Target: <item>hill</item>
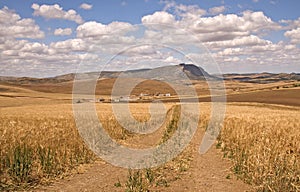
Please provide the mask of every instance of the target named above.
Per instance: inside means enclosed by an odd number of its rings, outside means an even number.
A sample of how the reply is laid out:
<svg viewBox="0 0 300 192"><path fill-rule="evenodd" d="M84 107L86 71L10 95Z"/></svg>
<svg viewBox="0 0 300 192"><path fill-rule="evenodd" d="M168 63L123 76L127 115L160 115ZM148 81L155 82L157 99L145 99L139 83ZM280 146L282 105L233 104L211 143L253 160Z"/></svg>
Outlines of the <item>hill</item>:
<svg viewBox="0 0 300 192"><path fill-rule="evenodd" d="M192 64L185 64L183 63L178 65L167 66L150 69L143 69L124 71L111 71L93 72L81 73L80 76L86 76L86 78L94 76L99 74L99 79L105 79L118 78L120 74L125 78L140 78L156 80L169 80L169 81L178 79L178 77L182 77L186 75L189 79L194 80L200 80L211 79L216 78L208 74L205 70L200 67L196 66ZM71 74L66 74L53 77L44 78L22 77L10 77L0 76L0 83L5 84L13 84L17 85L32 84L43 84L62 83L66 82L73 81L75 77L75 73L69 73Z"/></svg>
<svg viewBox="0 0 300 192"><path fill-rule="evenodd" d="M280 74L270 73L265 72L263 73L258 73L240 74L225 74L224 76L224 80L234 80L243 82L254 83L266 84L267 83L272 83L280 81L284 81L293 80L300 81L300 73L289 73L291 74L285 73L278 73Z"/></svg>

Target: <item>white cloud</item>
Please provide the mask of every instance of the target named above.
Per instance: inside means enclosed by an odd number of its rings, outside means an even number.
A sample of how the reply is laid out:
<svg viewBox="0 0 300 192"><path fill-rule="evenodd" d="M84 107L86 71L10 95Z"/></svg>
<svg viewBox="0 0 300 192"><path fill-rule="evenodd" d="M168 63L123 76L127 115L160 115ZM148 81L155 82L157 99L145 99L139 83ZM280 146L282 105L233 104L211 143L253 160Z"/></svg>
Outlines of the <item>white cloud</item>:
<svg viewBox="0 0 300 192"><path fill-rule="evenodd" d="M145 16L144 17L143 16L141 20L144 25L151 24L167 24L167 25L171 24L175 22L175 17L173 15L166 12L155 12L154 14Z"/></svg>
<svg viewBox="0 0 300 192"><path fill-rule="evenodd" d="M219 7L214 7L209 9L209 13L213 15L216 15L222 13L226 10L226 7L224 6L217 6Z"/></svg>
<svg viewBox="0 0 300 192"><path fill-rule="evenodd" d="M61 29L63 28L57 28L59 29L55 29L54 34L55 35L60 36L71 35L72 33L72 29L71 28L67 28Z"/></svg>
<svg viewBox="0 0 300 192"><path fill-rule="evenodd" d="M153 55L158 54L158 52L156 48L152 46L148 45L142 45L144 46L133 47L125 51L124 50L124 54L128 55L129 56L135 56L140 55L144 56L148 55L152 56Z"/></svg>
<svg viewBox="0 0 300 192"><path fill-rule="evenodd" d="M277 71L282 72L288 68L295 70L297 65L297 59L300 59L300 49L296 47L298 46L287 44L281 41L275 44L273 43L269 43L265 45L261 45L245 47L226 48L223 50L216 53L213 52L212 55L215 59L221 66L226 72L235 71L237 66L242 68L240 69L249 69L257 71L273 71ZM230 66L227 65L230 63Z"/></svg>
<svg viewBox="0 0 300 192"><path fill-rule="evenodd" d="M56 42L51 43L50 46L49 46L52 52L52 54L57 53L66 53L77 52L84 51L88 52L89 51L89 47L85 41L81 39L68 39L68 40Z"/></svg>
<svg viewBox="0 0 300 192"><path fill-rule="evenodd" d="M196 32L205 33L215 32L217 31L228 32L243 32L247 34L252 32L257 33L261 31L268 30L275 30L280 29L280 26L276 23L272 21L269 17L265 16L263 12L256 12L246 11L242 13L242 17L234 14L220 15L212 17L203 17L199 19L194 21L194 25L190 27Z"/></svg>
<svg viewBox="0 0 300 192"><path fill-rule="evenodd" d="M37 16L41 16L47 19L63 19L73 21L79 24L83 23L83 20L80 15L78 15L76 11L72 9L71 9L67 11L63 10L64 9L57 4L51 5L39 5L34 3L33 5L32 3L32 9L34 9L34 11L33 15Z"/></svg>
<svg viewBox="0 0 300 192"><path fill-rule="evenodd" d="M200 16L196 14L192 16L191 13L187 14L181 14L182 18L176 19L174 15L166 12L155 12L154 14L145 16L142 18L142 22L145 26L148 23L154 23L170 25L176 26L180 28L189 30L193 32L198 36L200 40L205 42L210 41L215 41L232 40L238 37L248 36L252 34L259 34L264 33L267 31L278 30L282 28L281 26L273 21L262 12L258 12L244 11L241 15L231 14L223 15L223 14L211 17Z"/></svg>
<svg viewBox="0 0 300 192"><path fill-rule="evenodd" d="M30 42L27 40L21 40L9 39L11 40L7 40L1 41L0 48L0 49L4 55L10 55L19 56L23 54L29 54L27 53L38 54L47 54L48 52L48 47L46 44L35 42Z"/></svg>
<svg viewBox="0 0 300 192"><path fill-rule="evenodd" d="M124 34L130 31L134 30L134 26L128 23L122 22L113 22L107 25L93 21L89 21L91 22L87 22L77 27L77 35L79 38L90 37L94 37L108 35L120 34Z"/></svg>
<svg viewBox="0 0 300 192"><path fill-rule="evenodd" d="M146 25L151 24L162 24L160 28L161 30L163 27L163 25L172 26L185 30L193 32L201 41L206 42L220 41L233 40L239 38L246 37L253 40L253 37L247 37L253 35L261 35L269 31L278 30L282 28L280 25L273 21L262 12L258 12L244 11L242 15L230 14L225 15L221 14L216 16L208 17L196 15L193 16L189 15L182 14L183 17L177 18L173 15L167 12L155 12L154 14L145 16L142 19L142 24Z"/></svg>
<svg viewBox="0 0 300 192"><path fill-rule="evenodd" d="M299 28L288 31L284 33L285 36L291 39L291 43L298 44L300 44L300 26Z"/></svg>
<svg viewBox="0 0 300 192"><path fill-rule="evenodd" d="M41 54L43 53L47 53L48 49L48 46L44 44L36 42L30 43L32 42L29 42L27 43L19 50L22 54L22 52L35 53Z"/></svg>
<svg viewBox="0 0 300 192"><path fill-rule="evenodd" d="M81 9L88 10L92 9L93 5L85 3L82 3L80 6Z"/></svg>
<svg viewBox="0 0 300 192"><path fill-rule="evenodd" d="M279 22L282 24L286 25L285 28L286 29L293 29L299 27L300 27L300 16L298 19L292 20L280 20Z"/></svg>
<svg viewBox="0 0 300 192"><path fill-rule="evenodd" d="M37 76L37 77L58 75L58 73L62 74L66 73L75 72L77 66L83 58L86 60L91 60L96 63L99 59L98 57L91 57L89 53L81 53L80 50L84 52L88 52L88 48L81 45L81 40L72 39L65 42L60 42L52 43L48 45L42 43L34 42L30 42L27 40L16 40L14 39L2 41L0 37L0 51L1 63L0 67L1 75L29 76Z"/></svg>
<svg viewBox="0 0 300 192"><path fill-rule="evenodd" d="M296 45L288 44L290 45L285 45L284 49L287 50L293 50L297 48Z"/></svg>
<svg viewBox="0 0 300 192"><path fill-rule="evenodd" d="M210 48L223 48L236 47L247 46L264 45L270 44L273 42L266 40L262 39L254 35L249 35L251 36L246 36L233 39L233 40L222 41L208 42L204 44Z"/></svg>
<svg viewBox="0 0 300 192"><path fill-rule="evenodd" d="M200 17L206 14L207 13L206 10L202 9L197 5L187 5L179 4L179 5L174 1L170 1L166 0L168 1L161 1L161 3L165 4L165 6L163 10L165 12L169 11L174 12L175 15L182 18L183 19L195 19Z"/></svg>
<svg viewBox="0 0 300 192"><path fill-rule="evenodd" d="M261 45L253 46L249 48L249 51L251 51L250 54L254 52L257 53L261 54L261 53L263 54L267 52L273 52L280 51L282 48L283 50L283 48L282 44L278 43L279 44L275 44L271 43L273 44Z"/></svg>
<svg viewBox="0 0 300 192"><path fill-rule="evenodd" d="M241 48L225 48L224 50L217 53L218 56L238 56L243 55L243 51L245 51Z"/></svg>
<svg viewBox="0 0 300 192"><path fill-rule="evenodd" d="M127 34L136 30L135 26L125 22L113 22L106 25L104 24L93 21L90 21L78 26L76 30L77 36L78 39L82 39L86 43L92 46L91 51L101 52L109 54L116 54L128 46L133 45L136 41L135 37Z"/></svg>
<svg viewBox="0 0 300 192"><path fill-rule="evenodd" d="M207 13L206 10L200 8L196 5L185 5L179 4L181 5L176 5L175 8L175 14L176 14L181 17L184 18L199 18L201 16L205 15Z"/></svg>
<svg viewBox="0 0 300 192"><path fill-rule="evenodd" d="M224 61L227 62L236 62L240 61L240 58L238 57L227 57L229 58L225 58Z"/></svg>
<svg viewBox="0 0 300 192"><path fill-rule="evenodd" d="M218 15L208 16L206 11L197 6L177 4L169 0L165 7L165 11L159 11L141 18L142 25L147 29L135 33L137 27L129 23L123 22L114 22L107 24L91 21L83 23L82 18L73 10L65 11L58 5L43 5L33 4L34 14L50 19L54 18L70 20L80 24L74 32L77 37L47 44L17 38L43 38L44 34L32 19L23 19L17 14L5 7L0 10L0 52L1 64L0 68L1 74L9 74L7 68L11 68L11 74L28 74L32 71L44 70L46 76L57 73L68 73L74 71L77 64L83 59L99 64L99 58L103 59L117 53L129 59L117 61L111 66L115 69L121 69L125 66L134 63L139 67L146 67L159 65L164 64L177 64L184 58L175 56L165 50L150 46L154 43L173 46L180 52L182 46L201 41L209 48L214 59L228 72L236 70L237 66L247 68L272 70L277 66L278 71L283 66L299 66L300 50L297 45L300 41L300 18L295 20L281 21L280 25L272 20L262 12L245 11L240 14L220 14L225 7L221 7L209 10L209 13ZM262 34L281 29L287 30L284 35L291 41L275 43L265 39ZM65 26L54 30L54 35L69 35L73 33L72 29ZM99 52L103 53L104 57L95 55ZM143 44L143 46L133 47L137 44ZM125 48L131 48L126 51L122 52ZM157 24L155 29L151 24ZM195 54L191 51L188 55ZM212 62L206 62L208 66ZM42 75L41 72L35 75ZM137 38L133 34L138 34Z"/></svg>
<svg viewBox="0 0 300 192"><path fill-rule="evenodd" d="M172 8L176 6L176 5L175 1L167 0L160 0L159 2L160 4L164 4L165 5L163 9L163 11L167 11Z"/></svg>
<svg viewBox="0 0 300 192"><path fill-rule="evenodd" d="M163 62L171 64L177 64L182 63L182 60L179 59L172 56L169 56L163 60Z"/></svg>
<svg viewBox="0 0 300 192"><path fill-rule="evenodd" d="M36 22L32 19L27 18L23 19L17 14L13 11L5 7L0 10L0 37L13 38L30 38L35 39L40 38L44 38L44 32L40 30L39 26L34 23Z"/></svg>

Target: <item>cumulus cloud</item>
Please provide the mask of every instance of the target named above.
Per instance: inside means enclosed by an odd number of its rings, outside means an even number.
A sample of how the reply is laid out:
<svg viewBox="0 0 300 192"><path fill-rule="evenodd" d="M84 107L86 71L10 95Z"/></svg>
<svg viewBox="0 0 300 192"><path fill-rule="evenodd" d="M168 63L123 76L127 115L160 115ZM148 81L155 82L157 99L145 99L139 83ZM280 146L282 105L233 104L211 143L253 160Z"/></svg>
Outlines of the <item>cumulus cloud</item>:
<svg viewBox="0 0 300 192"><path fill-rule="evenodd" d="M129 23L123 22L113 22L108 24L104 24L94 21L90 21L78 26L76 30L76 35L78 39L81 39L93 47L89 50L99 52L110 54L116 54L128 46L133 45L136 41L135 37L129 33L137 30L136 26Z"/></svg>
<svg viewBox="0 0 300 192"><path fill-rule="evenodd" d="M88 10L92 9L93 5L85 3L82 3L80 6L81 9Z"/></svg>
<svg viewBox="0 0 300 192"><path fill-rule="evenodd" d="M240 61L240 58L238 57L227 57L229 58L225 58L224 61L227 62L236 62Z"/></svg>
<svg viewBox="0 0 300 192"><path fill-rule="evenodd" d="M27 18L23 19L17 14L13 11L5 7L0 10L0 37L15 38L30 38L35 39L40 38L44 38L45 35L43 31L41 31L38 25L36 25L34 20L32 19Z"/></svg>
<svg viewBox="0 0 300 192"><path fill-rule="evenodd" d="M195 19L200 17L206 14L207 13L206 10L202 9L197 5L188 5L178 4L174 1L170 1L166 0L167 1L161 1L161 3L165 4L163 11L164 12L170 11L174 13L177 17L181 17L183 19Z"/></svg>
<svg viewBox="0 0 300 192"><path fill-rule="evenodd" d="M205 43L205 45L212 49L217 48L223 48L236 47L247 46L264 45L270 44L273 42L266 40L262 39L254 35L249 35L251 36L246 36L233 39L234 40L221 41L209 42Z"/></svg>
<svg viewBox="0 0 300 192"><path fill-rule="evenodd" d="M76 11L72 9L71 9L67 11L63 10L64 9L57 4L51 5L39 5L34 3L31 7L34 11L33 15L37 16L41 16L47 19L63 19L73 21L79 24L83 23L83 20L80 15L78 15Z"/></svg>
<svg viewBox="0 0 300 192"><path fill-rule="evenodd" d="M288 31L284 33L285 36L289 38L290 38L291 42L292 43L296 44L300 44L300 26L299 28Z"/></svg>
<svg viewBox="0 0 300 192"><path fill-rule="evenodd" d="M54 35L59 36L71 35L72 33L72 29L70 28L63 28L65 29L61 28L57 28L59 29L55 29L54 34Z"/></svg>
<svg viewBox="0 0 300 192"><path fill-rule="evenodd" d="M239 56L244 54L244 49L240 48L225 48L224 50L217 53L218 56Z"/></svg>
<svg viewBox="0 0 300 192"><path fill-rule="evenodd" d="M284 25L286 26L284 28L288 30L293 29L300 27L300 16L298 19L292 20L281 20L278 22L282 24Z"/></svg>
<svg viewBox="0 0 300 192"><path fill-rule="evenodd" d="M143 30L135 32L138 27L126 22L114 22L105 24L94 21L83 22L82 18L73 10L64 10L58 5L43 5L33 4L34 14L49 19L64 19L74 21L79 24L75 31L76 37L61 41L46 44L23 38L43 38L44 34L32 19L24 19L14 12L6 7L0 10L0 50L1 64L0 68L2 73L8 73L5 67L13 66L18 67L26 65L28 70L34 71L34 67L39 70L51 68L54 74L58 72L63 73L71 72L81 60L85 59L98 64L100 59L104 60L117 53L128 59L122 60L116 60L111 69L120 69L135 62L137 67L144 67L155 66L159 64L176 64L182 61L183 57L176 57L170 52L158 49L149 45L156 44L171 45L181 52L184 45L190 45L200 40L211 52L213 57L226 72L234 71L237 66L248 68L252 66L272 69L276 66L298 66L300 58L300 50L298 46L300 42L300 19L284 21L276 23L262 12L245 11L239 14L224 14L225 6L215 7L207 11L195 5L179 5L169 0L164 10L143 16L141 20ZM264 38L263 34L268 34L268 32L283 29L287 31L283 34L291 41L274 43ZM53 33L57 35L70 35L74 32L70 27L55 29ZM135 47L136 44L143 44L143 46ZM199 54L200 61L204 57ZM99 52L104 55L94 55ZM207 66L212 62L207 60ZM190 55L196 53L191 51ZM48 72L48 76L52 73Z"/></svg>
<svg viewBox="0 0 300 192"><path fill-rule="evenodd" d="M224 6L217 6L219 7L214 7L209 9L209 13L213 15L216 15L222 13L226 10L226 7Z"/></svg>
<svg viewBox="0 0 300 192"><path fill-rule="evenodd" d="M207 17L196 15L193 17L189 15L184 16L178 19L173 15L167 12L156 12L153 14L142 17L142 23L145 25L152 23L165 24L170 25L193 32L201 41L206 42L216 41L233 40L233 39L251 35L252 34L262 34L268 31L283 29L280 25L273 21L262 12L244 11L241 15L233 14L229 14L225 15L221 14L216 16Z"/></svg>
<svg viewBox="0 0 300 192"><path fill-rule="evenodd" d="M59 73L63 74L77 71L76 70L77 64L79 64L82 59L88 60L92 60L93 63L99 61L98 57L89 53L83 53L80 51L88 52L88 47L80 40L74 39L52 43L48 45L41 43L35 42L31 42L27 40L21 40L11 39L9 40L0 40L0 51L1 63L0 67L1 75L32 76L40 77L57 75Z"/></svg>
<svg viewBox="0 0 300 192"><path fill-rule="evenodd" d="M149 24L169 24L167 25L174 23L175 21L175 17L173 15L166 12L161 11L159 12L155 12L154 14L150 15L149 15L142 17L141 22L142 20L142 24L146 25Z"/></svg>
<svg viewBox="0 0 300 192"><path fill-rule="evenodd" d="M88 51L89 48L87 44L84 40L80 39L68 39L68 40L56 42L51 43L50 45L50 49L51 49L55 52L64 53L68 53L74 51Z"/></svg>
<svg viewBox="0 0 300 192"><path fill-rule="evenodd" d="M158 54L158 52L156 48L152 46L148 45L145 45L141 46L133 47L129 49L124 51L124 54L131 56L135 56L140 55L145 56L149 55L151 56L157 54Z"/></svg>
<svg viewBox="0 0 300 192"><path fill-rule="evenodd" d="M185 43L189 40L198 41L202 41L208 48L215 49L229 48L230 47L246 46L265 45L271 42L263 39L257 36L262 36L269 31L272 31L282 29L282 26L272 20L261 12L245 11L239 15L235 14L228 14L224 15L222 14L215 16L203 16L195 15L194 17L188 16L179 17L179 18L172 14L167 12L158 12L142 17L142 24L146 26L150 30L146 30L145 34L145 38L152 42L171 43L176 44ZM186 38L186 33L190 33L191 36L197 37L197 39ZM170 26L175 28L168 30Z"/></svg>
<svg viewBox="0 0 300 192"><path fill-rule="evenodd" d="M45 44L37 42L29 42L28 40L24 40L6 39L8 40L1 41L0 50L2 51L1 54L5 55L16 56L20 56L26 54L47 54L48 52L48 46Z"/></svg>
<svg viewBox="0 0 300 192"><path fill-rule="evenodd" d="M203 17L198 19L194 21L194 25L191 27L193 31L200 33L209 33L218 31L229 32L240 32L246 34L248 34L252 32L257 33L261 31L270 30L276 30L282 28L278 24L272 21L269 17L265 16L263 12L256 12L246 11L242 13L242 17L235 14L220 15L212 17Z"/></svg>
<svg viewBox="0 0 300 192"><path fill-rule="evenodd" d="M91 22L87 22L77 27L76 32L77 30L77 36L81 38L88 37L97 37L107 35L119 34L124 34L130 31L132 31L134 30L134 26L128 23L122 22L113 22L107 25L93 21L89 21Z"/></svg>
<svg viewBox="0 0 300 192"><path fill-rule="evenodd" d="M175 6L175 14L181 17L182 18L194 18L192 19L198 18L206 14L207 13L206 10L200 8L196 5L184 5L180 4Z"/></svg>

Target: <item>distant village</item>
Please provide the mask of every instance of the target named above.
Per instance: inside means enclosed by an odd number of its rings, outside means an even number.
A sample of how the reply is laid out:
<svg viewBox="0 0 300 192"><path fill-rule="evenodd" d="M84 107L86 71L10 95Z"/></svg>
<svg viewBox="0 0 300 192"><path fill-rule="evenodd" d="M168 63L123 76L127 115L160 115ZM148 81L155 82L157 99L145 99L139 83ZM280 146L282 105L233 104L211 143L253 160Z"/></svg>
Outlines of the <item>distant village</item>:
<svg viewBox="0 0 300 192"><path fill-rule="evenodd" d="M112 103L129 102L148 101L150 101L156 99L160 99L167 98L171 97L171 93L159 93L153 94L141 93L140 95L136 95L124 96L115 97L107 99L101 97L96 99L87 99L85 98L77 100L76 103L94 102L95 103Z"/></svg>

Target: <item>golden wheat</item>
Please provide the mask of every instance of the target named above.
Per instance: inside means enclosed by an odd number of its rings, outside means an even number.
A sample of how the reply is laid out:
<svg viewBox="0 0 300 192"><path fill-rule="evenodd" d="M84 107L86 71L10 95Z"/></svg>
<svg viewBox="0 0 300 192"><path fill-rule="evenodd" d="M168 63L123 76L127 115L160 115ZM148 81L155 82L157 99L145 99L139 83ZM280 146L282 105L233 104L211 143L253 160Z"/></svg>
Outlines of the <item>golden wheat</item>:
<svg viewBox="0 0 300 192"><path fill-rule="evenodd" d="M254 185L258 191L300 191L300 133L299 108L292 108L259 104L246 106L229 106L227 116L225 120L224 125L218 146L224 151L224 155L232 159L234 163L233 171L241 177L246 182Z"/></svg>
<svg viewBox="0 0 300 192"><path fill-rule="evenodd" d="M31 105L20 107L1 108L0 121L0 189L16 189L34 185L56 177L62 177L67 174L79 164L93 161L96 157L86 147L76 128L71 104L49 104L47 105ZM228 104L224 125L217 144L224 152L224 156L231 158L234 164L233 171L245 181L256 187L257 191L300 191L300 120L299 108L259 104L247 104ZM109 134L118 141L132 138L132 133L121 127L114 116L110 104L97 104L98 117ZM191 158L190 152L184 152L173 161L169 162L165 166L180 171L188 169ZM131 111L134 118L141 122L149 119L149 104L132 104ZM202 120L198 127L205 128L209 117L210 109L209 104L201 104ZM158 169L154 173L161 178L169 178ZM170 110L173 104L167 104L166 109Z"/></svg>
<svg viewBox="0 0 300 192"><path fill-rule="evenodd" d="M16 189L21 185L20 187L32 186L37 183L44 182L53 177L62 176L70 170L82 163L88 163L94 159L93 154L86 148L77 131L75 125L69 106L55 106L50 105L48 106L32 106L2 109L0 120L0 139L1 147L0 152L1 156L0 172L1 184L0 188L5 189Z"/></svg>

